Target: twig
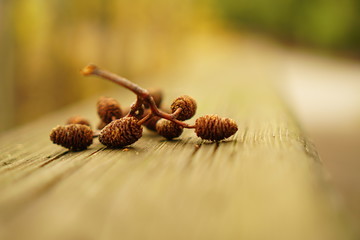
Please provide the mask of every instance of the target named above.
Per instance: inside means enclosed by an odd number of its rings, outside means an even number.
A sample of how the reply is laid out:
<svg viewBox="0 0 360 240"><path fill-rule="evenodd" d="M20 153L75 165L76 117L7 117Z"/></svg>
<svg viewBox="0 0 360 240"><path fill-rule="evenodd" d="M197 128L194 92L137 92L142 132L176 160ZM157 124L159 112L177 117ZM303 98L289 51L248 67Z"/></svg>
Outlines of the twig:
<svg viewBox="0 0 360 240"><path fill-rule="evenodd" d="M96 65L90 64L80 71L85 76L95 75L113 82L128 89L137 95L137 100L132 106L130 111L128 115L130 116L134 115L136 111L140 111L142 105L145 102L150 106L151 114L168 120L173 122L185 128L195 128L195 125L190 125L181 121L177 120L176 118L182 110L181 108L177 109L173 114L169 114L162 111L157 107L153 98L150 94L148 90L141 87L127 79L105 70L98 68ZM143 118L143 119L148 117L148 115Z"/></svg>

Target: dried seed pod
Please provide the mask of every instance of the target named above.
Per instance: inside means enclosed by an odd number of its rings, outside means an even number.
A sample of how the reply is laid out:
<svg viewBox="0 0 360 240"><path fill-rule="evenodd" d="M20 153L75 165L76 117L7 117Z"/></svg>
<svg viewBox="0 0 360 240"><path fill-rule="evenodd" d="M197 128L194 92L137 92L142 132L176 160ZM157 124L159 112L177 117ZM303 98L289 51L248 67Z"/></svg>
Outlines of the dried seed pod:
<svg viewBox="0 0 360 240"><path fill-rule="evenodd" d="M163 95L162 90L158 89L150 89L148 90L150 95L152 96L157 107L160 107L162 101ZM145 108L149 108L150 106L145 102L144 104Z"/></svg>
<svg viewBox="0 0 360 240"><path fill-rule="evenodd" d="M97 103L97 111L100 118L104 123L109 123L114 119L118 119L122 117L122 112L119 104L118 101L113 98L107 97L100 97Z"/></svg>
<svg viewBox="0 0 360 240"><path fill-rule="evenodd" d="M93 131L88 126L79 124L71 124L63 126L58 126L52 129L52 130L50 134L50 140L54 143L62 146L71 150L77 151L86 149L86 148L92 144L93 140Z"/></svg>
<svg viewBox="0 0 360 240"><path fill-rule="evenodd" d="M174 113L178 108L182 108L182 110L178 116L177 119L182 121L185 120L189 119L195 115L197 107L196 101L191 97L186 95L182 96L181 96L174 100L171 106L172 113Z"/></svg>
<svg viewBox="0 0 360 240"><path fill-rule="evenodd" d="M178 137L182 134L183 130L183 127L175 123L165 119L160 119L156 124L156 130L158 133L160 135L170 140L171 139Z"/></svg>
<svg viewBox="0 0 360 240"><path fill-rule="evenodd" d="M86 119L80 116L76 116L69 118L66 123L67 124L77 124L86 125L90 127L90 122Z"/></svg>
<svg viewBox="0 0 360 240"><path fill-rule="evenodd" d="M235 121L229 118L222 118L217 115L206 115L197 119L195 123L195 132L197 135L199 137L206 140L217 141L219 141L229 137L236 133L238 129L237 125Z"/></svg>
<svg viewBox="0 0 360 240"><path fill-rule="evenodd" d="M141 138L143 129L141 125L138 125L138 120L134 117L124 117L117 120L111 122L102 129L99 136L99 141L103 144L109 147L113 148L126 146L131 144L135 142L140 138Z"/></svg>

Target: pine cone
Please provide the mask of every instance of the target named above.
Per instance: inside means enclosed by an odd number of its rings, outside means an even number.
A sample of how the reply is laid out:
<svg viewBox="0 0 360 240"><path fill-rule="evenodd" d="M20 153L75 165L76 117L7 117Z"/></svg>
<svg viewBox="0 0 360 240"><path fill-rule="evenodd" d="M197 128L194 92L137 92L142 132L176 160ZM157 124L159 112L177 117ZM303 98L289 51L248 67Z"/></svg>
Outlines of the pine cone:
<svg viewBox="0 0 360 240"><path fill-rule="evenodd" d="M67 124L77 124L86 125L90 127L90 122L86 119L80 116L76 116L69 118L66 123Z"/></svg>
<svg viewBox="0 0 360 240"><path fill-rule="evenodd" d="M93 131L88 126L79 124L71 124L63 126L58 126L52 129L51 133L50 134L50 138L53 143L60 145L71 150L77 151L86 149L86 148L92 144L93 140Z"/></svg>
<svg viewBox="0 0 360 240"><path fill-rule="evenodd" d="M175 123L165 119L160 119L156 124L156 130L158 133L160 135L170 140L171 139L178 137L182 134L183 130L183 127Z"/></svg>
<svg viewBox="0 0 360 240"><path fill-rule="evenodd" d="M238 129L237 125L235 121L229 118L221 118L217 115L206 115L197 119L195 123L195 132L197 136L203 139L213 141L219 141L227 138L231 136L236 133Z"/></svg>
<svg viewBox="0 0 360 240"><path fill-rule="evenodd" d="M114 118L117 119L121 118L122 116L122 111L118 102L118 101L113 98L105 97L100 97L97 103L97 111L100 118L105 124L110 123Z"/></svg>
<svg viewBox="0 0 360 240"><path fill-rule="evenodd" d="M126 117L113 121L104 127L101 131L99 137L99 141L103 144L109 147L113 148L126 146L131 144L135 142L141 138L143 129L141 125L138 125L138 120L133 117Z"/></svg>
<svg viewBox="0 0 360 240"><path fill-rule="evenodd" d="M182 121L185 120L189 119L195 115L197 107L196 101L191 97L186 95L182 96L181 96L174 100L171 106L172 113L174 113L178 108L182 108L182 110L178 116L177 119Z"/></svg>

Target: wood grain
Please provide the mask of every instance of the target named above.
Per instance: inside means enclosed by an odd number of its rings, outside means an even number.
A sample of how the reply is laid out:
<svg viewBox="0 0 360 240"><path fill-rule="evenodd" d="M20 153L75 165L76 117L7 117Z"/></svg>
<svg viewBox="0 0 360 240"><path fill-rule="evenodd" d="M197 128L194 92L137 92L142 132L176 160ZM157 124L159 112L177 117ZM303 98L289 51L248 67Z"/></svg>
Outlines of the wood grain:
<svg viewBox="0 0 360 240"><path fill-rule="evenodd" d="M7 239L317 239L355 239L354 232L339 200L326 179L326 174L314 146L307 139L274 86L274 80L264 66L260 71L255 66L263 66L261 61L270 62L264 59L238 58L243 48L225 48L210 51L205 59L200 51L209 51L206 45L189 57L181 68L158 77L157 81L162 84L167 94L167 102L184 92L198 100L198 116L209 113L216 113L222 116L234 118L240 127L238 133L227 141L216 144L200 141L191 130L187 131L177 140L167 141L145 130L143 138L128 148L120 149L107 149L97 141L86 151L70 152L50 143L48 135L52 127L65 121L68 116L79 114L90 118L96 125L95 98L55 113L26 126L3 134L0 139L0 239ZM114 92L106 93L126 102L121 89L114 86ZM95 78L88 81L101 81Z"/></svg>

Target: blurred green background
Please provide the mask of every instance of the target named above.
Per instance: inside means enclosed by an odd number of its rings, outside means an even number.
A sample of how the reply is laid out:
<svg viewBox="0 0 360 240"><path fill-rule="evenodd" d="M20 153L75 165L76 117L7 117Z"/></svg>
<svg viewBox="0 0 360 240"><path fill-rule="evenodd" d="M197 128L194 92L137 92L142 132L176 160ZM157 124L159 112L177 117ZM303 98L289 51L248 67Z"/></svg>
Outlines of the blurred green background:
<svg viewBox="0 0 360 240"><path fill-rule="evenodd" d="M253 0L249 1L243 0L217 0L217 6L222 11L222 16L229 20L232 25L242 28L250 28L262 32L268 33L289 42L300 43L309 46L332 51L340 51L352 56L359 56L360 50L360 0L354 0L275 0L271 1L263 0Z"/></svg>
<svg viewBox="0 0 360 240"><path fill-rule="evenodd" d="M192 42L192 36L213 26L221 27L225 31L254 31L270 35L288 42L295 43L331 52L353 56L360 55L360 1L354 0L276 0L272 1L260 0L245 1L231 0L192 1L188 0L175 1L157 0L94 0L90 1L38 0L17 0L15 1L0 1L0 106L1 110L0 131L28 122L44 114L109 88L111 84L99 81L90 81L83 78L77 73L84 65L93 62L132 79L137 79L160 73L176 65L181 59L184 48Z"/></svg>

